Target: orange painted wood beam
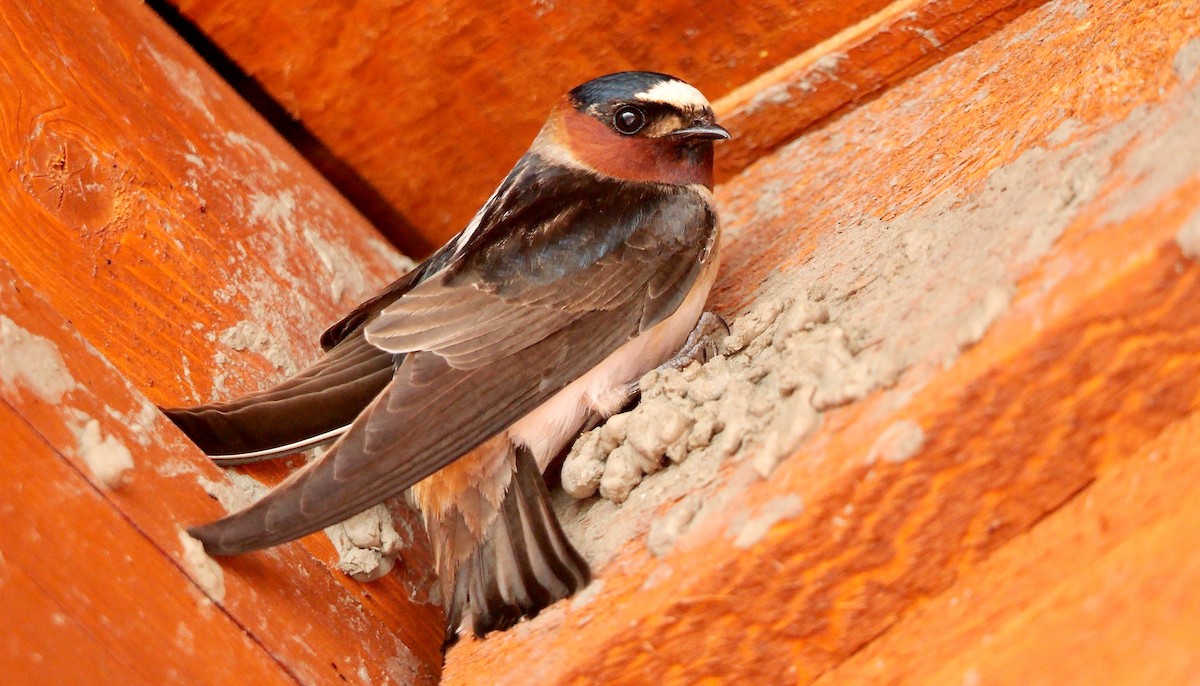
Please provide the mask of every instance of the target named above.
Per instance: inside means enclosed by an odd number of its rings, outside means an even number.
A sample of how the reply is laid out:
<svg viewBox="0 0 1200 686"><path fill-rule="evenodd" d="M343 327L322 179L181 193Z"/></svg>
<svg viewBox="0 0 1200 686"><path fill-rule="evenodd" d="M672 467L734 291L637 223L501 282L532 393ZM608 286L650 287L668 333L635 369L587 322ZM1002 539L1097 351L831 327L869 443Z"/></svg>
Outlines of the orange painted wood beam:
<svg viewBox="0 0 1200 686"><path fill-rule="evenodd" d="M1194 413L1169 426L1160 435L1120 462L1101 466L1096 482L1089 489L974 569L968 570L945 593L918 607L871 644L822 677L817 684L892 683L986 683L990 684L1069 683L1187 684L1200 670L1200 593L1200 552L1191 544L1200 515L1200 463L1195 446L1200 445L1200 414Z"/></svg>
<svg viewBox="0 0 1200 686"><path fill-rule="evenodd" d="M203 487L227 488L228 483L147 404L174 405L227 397L265 385L315 358L321 329L405 268L407 263L318 174L143 4L122 0L97 5L72 1L0 8L0 156L11 161L0 172L0 257L6 264L3 314L80 361L68 364L86 401L72 408L96 420L98 431L128 447L138 467L130 485L113 498L122 515L153 540L159 556L181 551L176 527L202 522L223 513ZM331 569L336 556L330 541L319 535L269 554L225 562L227 591L224 609L293 674L319 681L343 676L377 682L434 679L440 667L441 611L426 597L428 551L419 535L404 556L412 565L367 586ZM23 401L15 407L55 449L71 456L79 426L70 411ZM278 481L295 463L245 470L264 483ZM121 426L128 415L143 423Z"/></svg>
<svg viewBox="0 0 1200 686"><path fill-rule="evenodd" d="M101 683L143 684L149 686L152 682L142 679L110 653L80 622L63 611L63 607L18 566L5 563L0 575L0 604L10 616L20 617L20 621L5 627L5 634L0 643L0 674L12 683L40 683L50 677L63 684L78 685Z"/></svg>
<svg viewBox="0 0 1200 686"><path fill-rule="evenodd" d="M886 261L906 259L903 245L861 263L857 227L872 225L885 237L891 224L922 219L932 233L927 249L948 254L959 229L937 221L953 210L961 222L989 228L983 239L1029 230L1028 244L996 248L991 259L1018 280L980 342L949 358L934 349L919 354L896 388L825 416L819 430L766 480L746 482L747 470L726 464L728 486L711 495L721 510L693 524L673 550L657 560L635 539L597 574L602 581L584 603L562 604L517 631L455 647L447 658L446 682L471 683L487 675L504 674L501 683L810 682L859 652L927 599L947 593L961 577L1087 490L1110 465L1121 465L1166 427L1198 411L1200 401L1200 266L1185 256L1178 236L1200 216L1200 130L1192 114L1200 86L1200 44L1195 35L1195 5L1051 2L1022 16L992 36L748 167L717 194L728 226L725 271L713 298L719 311L735 312L754 300L760 285L835 250L843 259L812 283L838 301L870 287ZM922 438L915 454L871 461L884 431L899 424L919 427ZM937 281L951 277L967 303L987 301L977 278L946 265L912 287L945 296ZM894 293L876 305L913 307L907 326L937 326L909 293ZM730 533L738 519L765 518L766 532L747 547ZM1129 554L1141 592L1164 570L1154 559ZM1130 550L1159 551L1183 529L1173 524ZM1182 615L1164 630L1164 640L1191 635L1195 625ZM1004 660L980 650L992 674ZM774 517L771 503L803 503Z"/></svg>
<svg viewBox="0 0 1200 686"><path fill-rule="evenodd" d="M714 105L719 118L735 134L716 161L715 176L723 184L751 164L837 114L843 112L993 34L1017 16L1041 4L1045 0L900 0L887 6L721 97Z"/></svg>
<svg viewBox="0 0 1200 686"><path fill-rule="evenodd" d="M263 375L276 375L315 357L320 329L395 275L405 266L362 218L141 3L115 1L95 8L79 1L31 7L0 6L0 56L9 85L0 91L0 152L7 161L0 205L0 254L156 403L176 403L256 389ZM181 364L189 371L182 387L176 383ZM228 359L218 370L218 354Z"/></svg>
<svg viewBox="0 0 1200 686"><path fill-rule="evenodd" d="M130 672L136 681L150 684L179 682L293 684L296 678L251 639L228 614L213 610L209 599L161 550L108 502L82 475L41 439L6 402L0 408L6 456L0 463L5 493L0 532L4 561L1 573L41 592L16 597L14 605L5 605L6 651L14 663L12 672L4 665L4 674L15 676L19 665L39 665L44 675L33 682L89 683L89 670L98 666L114 676ZM61 635L83 636L79 662L51 643ZM52 606L50 615L34 616Z"/></svg>
<svg viewBox="0 0 1200 686"><path fill-rule="evenodd" d="M15 376L0 388L0 399L14 417L12 429L33 433L66 464L56 469L89 477L94 495L147 544L121 558L128 571L105 580L120 587L131 605L122 611L140 616L158 613L152 602L137 603L138 587L149 582L139 571L166 561L196 576L209 597L171 616L184 627L175 632L186 637L193 623L214 614L213 601L233 622L236 632L280 662L286 673L307 682L333 681L340 676L402 683L433 679L441 662L436 643L429 636L440 637L439 611L391 591L385 581L362 585L328 569L336 554L313 554L297 544L222 561L215 578L198 571L180 534L187 526L217 518L225 512L216 496L250 501L254 494L211 463L28 285L0 259L0 313L5 339L2 349ZM43 587L62 592L93 583L90 559L93 547L64 545L56 553L60 565L78 575L48 581ZM10 461L25 464L37 474L21 474L5 482L22 493L26 482L50 467L13 448ZM37 550L16 521L8 530L13 546ZM79 528L65 517L40 525L42 539L54 535L50 527ZM212 653L198 650L180 657L180 670ZM417 569L408 572L416 580L426 576Z"/></svg>

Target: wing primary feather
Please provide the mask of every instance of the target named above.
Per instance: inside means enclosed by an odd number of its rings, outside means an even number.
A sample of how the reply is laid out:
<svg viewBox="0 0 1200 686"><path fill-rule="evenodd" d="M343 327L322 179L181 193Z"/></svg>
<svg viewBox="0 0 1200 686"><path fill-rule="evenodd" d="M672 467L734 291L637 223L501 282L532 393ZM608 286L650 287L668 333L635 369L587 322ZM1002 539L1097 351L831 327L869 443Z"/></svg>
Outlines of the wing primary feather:
<svg viewBox="0 0 1200 686"><path fill-rule="evenodd" d="M269 449L239 454L223 455L208 455L215 464L225 467L245 465L294 454L335 441L339 437L349 429L349 424L318 435L293 443Z"/></svg>
<svg viewBox="0 0 1200 686"><path fill-rule="evenodd" d="M207 454L227 465L248 463L290 454L335 439L390 381L398 356L371 346L362 336L348 340L294 376L271 388L228 401L183 408L165 408L164 413Z"/></svg>

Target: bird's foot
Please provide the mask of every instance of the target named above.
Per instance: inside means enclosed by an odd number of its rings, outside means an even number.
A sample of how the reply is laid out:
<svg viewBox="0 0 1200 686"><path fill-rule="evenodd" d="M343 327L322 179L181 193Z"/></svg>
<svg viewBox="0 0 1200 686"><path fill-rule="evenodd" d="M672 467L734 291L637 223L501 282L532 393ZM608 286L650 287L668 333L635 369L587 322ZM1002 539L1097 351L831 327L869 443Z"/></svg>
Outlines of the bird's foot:
<svg viewBox="0 0 1200 686"><path fill-rule="evenodd" d="M696 325L679 351L671 358L656 368L660 371L681 369L694 362L704 363L718 354L718 342L729 334L729 326L723 318L715 313L706 310L701 316ZM627 398L626 409L636 403L640 394L640 378L626 383L625 392Z"/></svg>
<svg viewBox="0 0 1200 686"><path fill-rule="evenodd" d="M701 316L696 325L679 351L670 359L658 367L659 370L676 369L682 369L695 361L703 364L717 355L719 341L729 334L729 327L726 321L717 314L707 310Z"/></svg>

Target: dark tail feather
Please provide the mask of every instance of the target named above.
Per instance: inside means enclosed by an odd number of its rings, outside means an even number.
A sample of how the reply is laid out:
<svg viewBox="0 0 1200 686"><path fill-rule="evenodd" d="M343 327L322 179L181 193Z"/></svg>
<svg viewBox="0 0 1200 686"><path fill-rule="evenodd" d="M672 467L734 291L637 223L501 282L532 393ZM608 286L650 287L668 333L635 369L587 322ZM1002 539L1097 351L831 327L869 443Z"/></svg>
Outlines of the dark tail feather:
<svg viewBox="0 0 1200 686"><path fill-rule="evenodd" d="M547 606L584 588L590 580L590 572L587 564L566 538L550 505L547 488L534 460L527 450L518 447L513 481L503 501L501 512L485 541L457 571L453 596L447 613L450 633L468 625L476 636L510 627L523 617L535 615Z"/></svg>
<svg viewBox="0 0 1200 686"><path fill-rule="evenodd" d="M275 387L246 395L228 402L207 404L193 407L164 409L164 413L195 443L215 461L228 465L254 462L294 453L335 439L391 380L396 356L371 345L360 335L345 340L312 365Z"/></svg>

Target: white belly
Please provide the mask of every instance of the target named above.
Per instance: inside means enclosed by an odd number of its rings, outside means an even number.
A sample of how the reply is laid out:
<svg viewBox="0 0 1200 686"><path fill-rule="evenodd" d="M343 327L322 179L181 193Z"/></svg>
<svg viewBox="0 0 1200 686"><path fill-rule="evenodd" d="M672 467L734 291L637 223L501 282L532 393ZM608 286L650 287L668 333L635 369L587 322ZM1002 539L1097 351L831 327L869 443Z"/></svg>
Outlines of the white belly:
<svg viewBox="0 0 1200 686"><path fill-rule="evenodd" d="M627 399L625 390L628 384L670 359L682 346L702 315L708 294L715 279L719 259L714 245L713 253L684 301L675 312L648 331L625 344L593 369L561 390L547 401L510 427L507 433L513 442L528 446L542 471L576 433L593 412L606 417L620 409Z"/></svg>

